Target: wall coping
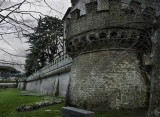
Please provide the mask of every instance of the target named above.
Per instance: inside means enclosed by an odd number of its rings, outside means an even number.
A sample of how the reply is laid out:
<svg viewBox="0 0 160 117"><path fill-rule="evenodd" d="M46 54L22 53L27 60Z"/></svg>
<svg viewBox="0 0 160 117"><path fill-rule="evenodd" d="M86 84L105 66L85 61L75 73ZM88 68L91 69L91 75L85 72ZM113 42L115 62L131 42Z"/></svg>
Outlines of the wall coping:
<svg viewBox="0 0 160 117"><path fill-rule="evenodd" d="M50 76L58 74L63 73L70 71L71 66L72 62L72 58L70 57L68 56L70 55L65 54L55 59L54 62L46 66L35 73L26 78L27 83L29 81L33 81L39 79L46 78ZM20 80L21 83L21 81L23 82L24 80Z"/></svg>

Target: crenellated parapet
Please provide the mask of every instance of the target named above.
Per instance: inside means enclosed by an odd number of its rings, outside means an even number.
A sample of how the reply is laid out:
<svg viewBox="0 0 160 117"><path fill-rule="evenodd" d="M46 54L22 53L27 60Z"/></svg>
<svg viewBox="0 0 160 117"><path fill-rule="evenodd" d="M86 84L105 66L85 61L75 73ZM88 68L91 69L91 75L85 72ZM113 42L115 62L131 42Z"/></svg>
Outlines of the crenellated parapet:
<svg viewBox="0 0 160 117"><path fill-rule="evenodd" d="M144 41L142 45L141 50L143 50L149 48L148 45L151 45L150 41L151 40L145 37L148 37L148 32L145 30L149 31L153 26L153 19L155 15L155 9L151 7L150 6L144 7L143 3L142 3L137 0L129 0L129 2L124 0L106 0L103 2L104 0L95 0L91 1L87 0L85 2L82 0L81 1L77 1L71 9L69 14L64 18L65 22L65 37L67 41L66 42L66 49L69 54L69 55L73 56L82 52L90 51L99 49L99 45L101 50L102 49L108 49L114 48L120 49L127 48L134 44L136 41L142 43L142 39ZM139 45L138 43L131 49L139 49ZM144 44L147 44L146 47L144 47Z"/></svg>

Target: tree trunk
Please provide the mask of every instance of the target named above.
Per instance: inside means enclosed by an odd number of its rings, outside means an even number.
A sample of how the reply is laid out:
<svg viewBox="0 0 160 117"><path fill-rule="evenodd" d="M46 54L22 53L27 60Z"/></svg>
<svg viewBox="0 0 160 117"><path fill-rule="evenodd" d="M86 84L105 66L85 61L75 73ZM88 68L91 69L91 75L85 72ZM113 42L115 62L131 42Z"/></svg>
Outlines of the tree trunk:
<svg viewBox="0 0 160 117"><path fill-rule="evenodd" d="M160 18L158 18L157 23L158 25L156 25L159 26L156 29L155 30L152 38L153 44L153 69L152 73L151 86L151 90L150 99L149 108L148 112L147 117L160 117L160 26L159 28L160 22Z"/></svg>

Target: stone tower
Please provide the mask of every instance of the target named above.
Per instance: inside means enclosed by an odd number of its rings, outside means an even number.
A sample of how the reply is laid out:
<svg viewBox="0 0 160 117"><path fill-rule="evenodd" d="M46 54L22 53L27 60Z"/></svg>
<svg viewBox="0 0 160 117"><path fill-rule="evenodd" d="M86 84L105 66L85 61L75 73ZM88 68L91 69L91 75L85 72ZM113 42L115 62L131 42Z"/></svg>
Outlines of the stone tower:
<svg viewBox="0 0 160 117"><path fill-rule="evenodd" d="M148 92L148 88L147 84L149 80L151 62L149 61L151 48L150 31L152 28L153 19L155 14L155 10L150 6L144 6L144 0L139 1L137 0L71 0L72 4L72 8L69 8L64 18L64 36L66 39L66 51L73 59L70 78L70 85L69 85L66 103L71 106L93 110L107 110L132 109L146 106L148 98L147 94Z"/></svg>

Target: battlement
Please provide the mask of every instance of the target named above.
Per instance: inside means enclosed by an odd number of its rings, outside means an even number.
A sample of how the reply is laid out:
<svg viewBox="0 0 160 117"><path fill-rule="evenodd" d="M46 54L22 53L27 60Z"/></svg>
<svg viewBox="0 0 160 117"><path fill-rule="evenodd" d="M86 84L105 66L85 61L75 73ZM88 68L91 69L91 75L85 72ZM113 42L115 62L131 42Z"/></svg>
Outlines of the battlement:
<svg viewBox="0 0 160 117"><path fill-rule="evenodd" d="M122 7L122 2L121 4L120 0L111 0L107 3L109 4L109 8L108 10L98 9L100 7L98 2L97 1L91 2L84 4L85 6L85 14L81 15L82 10L84 10L84 8L82 9L77 9L79 8L73 9L71 10L70 14L70 18L66 18L66 26L65 31L67 40L68 39L74 37L74 36L90 30L101 28L120 27L118 26L124 27L130 27L132 28L137 27L142 29L151 27L152 26L152 20L154 14L154 9L150 7L146 7L144 10L142 7L142 3L138 2L134 0L131 1L126 8ZM120 2L115 2L118 1ZM151 24L151 25L147 25L150 24Z"/></svg>
<svg viewBox="0 0 160 117"><path fill-rule="evenodd" d="M101 33L106 35L105 40L104 38L105 44L106 47L107 45L107 49L110 48L126 48L130 46L134 43L132 36L131 38L131 33L139 32L136 34L139 38L144 32L143 30L150 30L153 26L153 20L155 13L155 9L150 6L144 7L144 5L140 2L136 0L130 0L130 2L126 3L124 3L120 0L107 0L103 3L102 4L102 0L95 0L88 2L83 2L83 0L80 3L80 1L70 10L69 17L66 17L65 22L65 30L66 44L67 52L72 56L79 53L97 49L97 45L94 43L101 43L99 44L102 48L103 42L101 39ZM113 32L117 32L112 35L120 33L118 34L120 35L115 38L119 38L117 40L114 38L115 43L110 44L110 40L111 42L114 39L109 35ZM121 43L125 42L124 41L128 40L125 44L127 45L123 46L122 46L115 44L118 40ZM122 33L125 34L123 35L128 34L128 36L124 39L118 37L123 37ZM146 45L146 41L150 42L147 37L146 40L144 38L143 41ZM85 12L85 14L81 13ZM104 5L105 4L106 8Z"/></svg>
<svg viewBox="0 0 160 117"><path fill-rule="evenodd" d="M93 2L85 4L86 8L86 12L87 14L96 12L98 7L98 5L96 1Z"/></svg>

